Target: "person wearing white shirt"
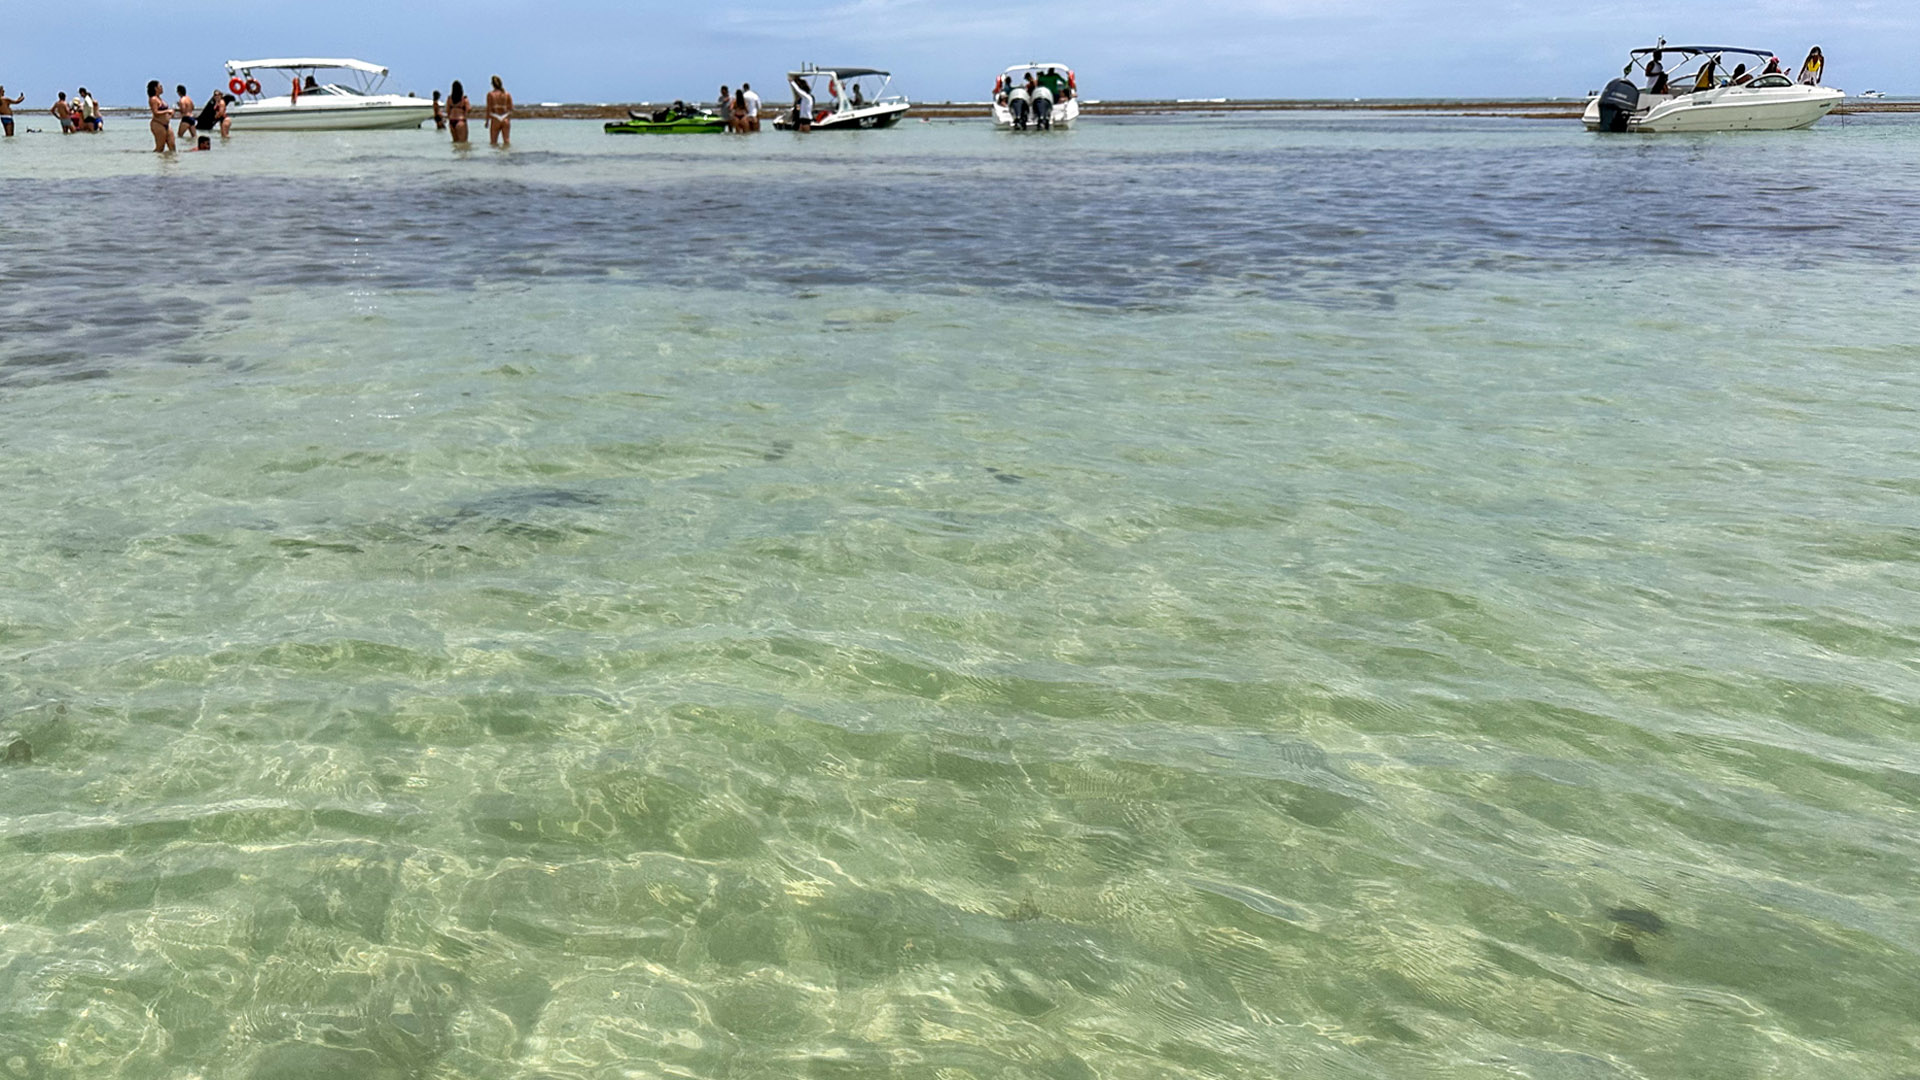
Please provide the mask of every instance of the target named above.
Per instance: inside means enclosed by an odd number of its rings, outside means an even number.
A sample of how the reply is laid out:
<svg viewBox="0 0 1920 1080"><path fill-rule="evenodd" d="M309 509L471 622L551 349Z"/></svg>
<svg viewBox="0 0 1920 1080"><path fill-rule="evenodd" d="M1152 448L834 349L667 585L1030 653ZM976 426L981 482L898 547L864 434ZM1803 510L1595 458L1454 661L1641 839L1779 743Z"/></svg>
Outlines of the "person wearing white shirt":
<svg viewBox="0 0 1920 1080"><path fill-rule="evenodd" d="M808 84L799 77L790 81L795 99L795 130L799 132L810 132L812 124L814 105L814 99Z"/></svg>
<svg viewBox="0 0 1920 1080"><path fill-rule="evenodd" d="M759 112L761 100L758 94L752 91L750 85L743 83L741 89L743 94L746 110L747 132L758 132L760 128Z"/></svg>

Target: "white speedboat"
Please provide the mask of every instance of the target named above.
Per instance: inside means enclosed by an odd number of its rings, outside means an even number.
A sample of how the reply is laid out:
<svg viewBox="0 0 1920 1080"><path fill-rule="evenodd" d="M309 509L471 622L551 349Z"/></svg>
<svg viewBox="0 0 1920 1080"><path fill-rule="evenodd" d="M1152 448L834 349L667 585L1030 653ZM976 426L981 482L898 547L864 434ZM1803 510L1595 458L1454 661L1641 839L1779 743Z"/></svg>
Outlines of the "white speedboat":
<svg viewBox="0 0 1920 1080"><path fill-rule="evenodd" d="M329 130L415 128L433 116L432 103L411 96L379 92L388 74L387 68L355 59L280 58L256 60L230 60L225 65L230 77L229 87L241 101L228 110L234 130ZM257 72L276 84L280 76L290 79L289 92L275 96L263 96L277 87L263 85ZM320 82L318 72L343 72L348 82Z"/></svg>
<svg viewBox="0 0 1920 1080"><path fill-rule="evenodd" d="M1771 52L1731 47L1670 46L1663 44L1633 51L1622 75L1589 101L1582 119L1589 131L1668 133L1749 130L1788 130L1808 127L1833 110L1846 96L1842 90L1794 82Z"/></svg>
<svg viewBox="0 0 1920 1080"><path fill-rule="evenodd" d="M1863 92L1857 96L1863 99L1882 99L1887 96L1883 91L1871 89Z"/></svg>
<svg viewBox="0 0 1920 1080"><path fill-rule="evenodd" d="M885 128L895 125L911 106L904 96L887 94L891 81L890 73L878 69L847 67L827 68L805 64L801 70L788 73L789 85L805 85L814 100L811 130L859 130ZM789 108L774 119L775 128L791 131L795 125L795 111Z"/></svg>
<svg viewBox="0 0 1920 1080"><path fill-rule="evenodd" d="M1011 129L1018 126L1024 129L1031 126L1018 123L1007 96L1009 90L1023 83L1029 73L1052 88L1055 100L1051 110L1050 125L1060 127L1070 126L1079 119L1080 97L1074 72L1066 64L1033 62L1010 67L996 80L993 97L993 119L997 127Z"/></svg>

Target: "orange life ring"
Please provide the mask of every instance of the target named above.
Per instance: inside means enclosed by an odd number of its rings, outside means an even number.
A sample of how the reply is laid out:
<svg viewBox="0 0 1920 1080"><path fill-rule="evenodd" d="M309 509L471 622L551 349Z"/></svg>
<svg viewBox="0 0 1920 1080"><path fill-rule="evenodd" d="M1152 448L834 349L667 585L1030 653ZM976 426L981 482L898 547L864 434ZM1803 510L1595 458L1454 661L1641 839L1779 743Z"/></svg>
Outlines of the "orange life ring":
<svg viewBox="0 0 1920 1080"><path fill-rule="evenodd" d="M246 81L237 76L229 80L229 91L234 94L238 95L246 91Z"/></svg>
<svg viewBox="0 0 1920 1080"><path fill-rule="evenodd" d="M1070 69L1067 79L1067 84L1070 89L1077 89L1074 73Z"/></svg>
<svg viewBox="0 0 1920 1080"><path fill-rule="evenodd" d="M249 77L245 83L245 88L247 93L253 95L258 95L261 91L261 84L255 79Z"/></svg>
<svg viewBox="0 0 1920 1080"><path fill-rule="evenodd" d="M996 78L994 86L994 94L997 95L1001 92L1005 78L1004 74L1003 76Z"/></svg>

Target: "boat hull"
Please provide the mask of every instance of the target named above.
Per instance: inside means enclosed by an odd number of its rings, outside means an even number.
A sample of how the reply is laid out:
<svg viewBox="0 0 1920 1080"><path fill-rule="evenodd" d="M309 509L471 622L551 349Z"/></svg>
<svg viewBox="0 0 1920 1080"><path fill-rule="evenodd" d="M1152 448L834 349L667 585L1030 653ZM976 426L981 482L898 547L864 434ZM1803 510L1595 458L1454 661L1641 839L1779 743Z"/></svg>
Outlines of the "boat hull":
<svg viewBox="0 0 1920 1080"><path fill-rule="evenodd" d="M815 132L834 130L875 130L895 126L911 107L907 102L890 102L831 114L813 121L810 129ZM790 110L775 118L774 127L780 130L792 130L794 126Z"/></svg>
<svg viewBox="0 0 1920 1080"><path fill-rule="evenodd" d="M1050 123L1053 128L1062 128L1071 126L1078 120L1080 112L1080 101L1078 97L1072 97L1064 101L1054 103ZM996 126L1003 129L1013 129L1013 116L1008 106L996 101L993 106L993 118ZM1036 130L1030 120L1026 130Z"/></svg>
<svg viewBox="0 0 1920 1080"><path fill-rule="evenodd" d="M1728 86L1685 94L1642 98L1643 105L1629 118L1627 131L1650 133L1690 133L1736 131L1779 131L1807 128L1832 111L1845 97L1844 92L1833 88L1801 86L1751 89L1747 87ZM1600 131L1603 125L1597 97L1589 101L1582 120L1589 131Z"/></svg>
<svg viewBox="0 0 1920 1080"><path fill-rule="evenodd" d="M314 104L292 103L281 99L237 105L228 110L232 129L248 131L289 130L372 130L416 128L433 117L431 103L407 99L396 102L376 102L341 105L334 101L318 101Z"/></svg>

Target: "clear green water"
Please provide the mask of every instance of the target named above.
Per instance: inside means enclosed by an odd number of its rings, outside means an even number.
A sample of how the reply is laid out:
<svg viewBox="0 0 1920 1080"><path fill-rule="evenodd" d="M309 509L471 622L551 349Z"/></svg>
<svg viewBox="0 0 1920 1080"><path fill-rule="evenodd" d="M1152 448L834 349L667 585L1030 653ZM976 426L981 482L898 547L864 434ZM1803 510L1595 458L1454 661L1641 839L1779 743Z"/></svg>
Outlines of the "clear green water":
<svg viewBox="0 0 1920 1080"><path fill-rule="evenodd" d="M0 1077L907 1077L1905 1077L1920 1059L1920 662L1920 292L1910 160L1920 126L1834 124L1795 136L1621 143L1525 122L1300 120L1108 126L1045 142L944 125L853 138L608 147L591 125L525 124L515 155L453 158L429 134L255 137L199 160L148 161L130 124L94 144L41 135L4 148L0 286L0 742L26 739L33 759L0 766ZM1656 183L1623 221L1593 185L1636 176ZM1051 207L1002 182L1028 168L1072 187ZM77 196L110 212L68 223L23 208Z"/></svg>

